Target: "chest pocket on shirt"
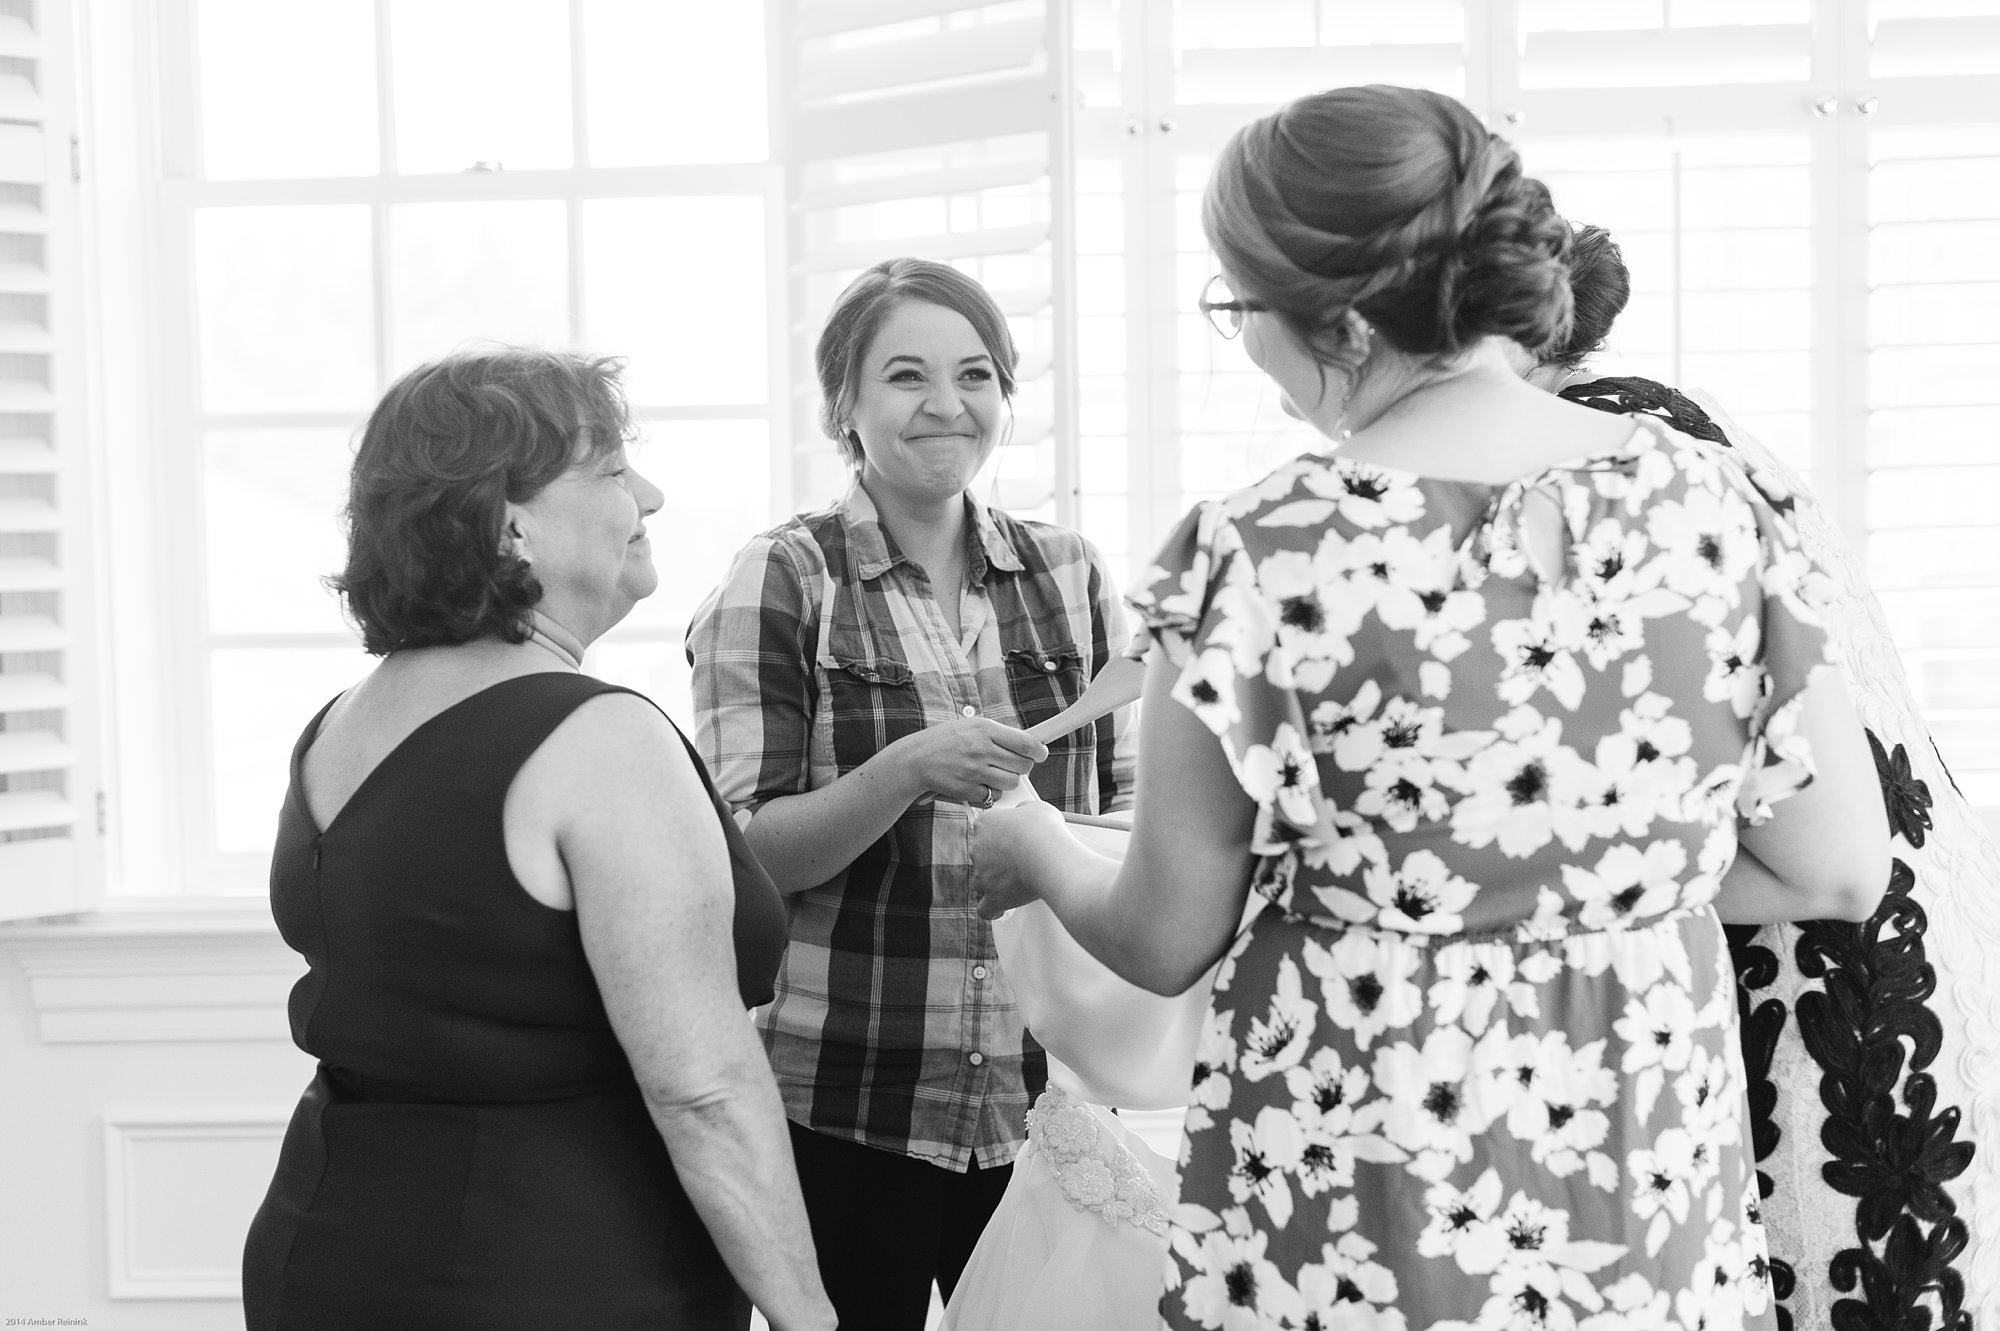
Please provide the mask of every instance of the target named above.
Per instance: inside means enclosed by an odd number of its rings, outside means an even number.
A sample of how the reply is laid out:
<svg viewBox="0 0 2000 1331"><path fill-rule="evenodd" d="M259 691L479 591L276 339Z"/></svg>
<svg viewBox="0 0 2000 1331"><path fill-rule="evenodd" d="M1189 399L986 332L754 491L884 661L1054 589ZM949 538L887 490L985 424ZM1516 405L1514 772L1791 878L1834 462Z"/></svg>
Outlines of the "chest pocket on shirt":
<svg viewBox="0 0 2000 1331"><path fill-rule="evenodd" d="M1051 718L1076 701L1087 684L1082 655L1073 644L1059 643L1037 648L1013 648L1005 653L1005 671L1010 695L1023 729ZM1091 724L1050 742L1050 757L1032 771L1031 782L1043 800L1076 810L1096 807L1086 801L1094 777L1095 727Z"/></svg>
<svg viewBox="0 0 2000 1331"><path fill-rule="evenodd" d="M924 728L925 721L920 694L910 667L904 660L836 644L821 665L828 698L833 757L842 775L860 766L888 745Z"/></svg>

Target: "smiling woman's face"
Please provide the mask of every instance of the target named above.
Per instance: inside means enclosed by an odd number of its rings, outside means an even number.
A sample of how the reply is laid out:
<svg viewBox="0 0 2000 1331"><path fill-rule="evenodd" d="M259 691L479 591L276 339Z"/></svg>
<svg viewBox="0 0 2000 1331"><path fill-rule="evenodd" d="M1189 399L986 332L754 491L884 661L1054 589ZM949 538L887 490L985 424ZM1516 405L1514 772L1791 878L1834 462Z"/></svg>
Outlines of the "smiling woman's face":
<svg viewBox="0 0 2000 1331"><path fill-rule="evenodd" d="M850 420L865 454L860 477L871 492L884 488L914 500L942 500L964 493L997 444L1007 411L993 360L971 323L958 312L931 303L905 302L888 314L863 357Z"/></svg>

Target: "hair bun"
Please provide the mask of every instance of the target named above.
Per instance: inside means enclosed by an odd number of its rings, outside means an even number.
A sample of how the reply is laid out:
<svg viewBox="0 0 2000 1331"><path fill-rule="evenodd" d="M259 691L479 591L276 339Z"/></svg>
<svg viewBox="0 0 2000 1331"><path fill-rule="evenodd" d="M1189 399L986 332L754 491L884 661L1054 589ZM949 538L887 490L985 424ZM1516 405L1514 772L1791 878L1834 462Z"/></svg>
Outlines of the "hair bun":
<svg viewBox="0 0 2000 1331"><path fill-rule="evenodd" d="M1572 302L1565 256L1571 241L1571 229L1555 210L1548 190L1540 181L1524 176L1515 158L1496 174L1454 249L1441 264L1437 292L1439 325L1450 330L1450 342L1462 347L1490 334L1507 337L1532 350L1563 337L1571 322Z"/></svg>

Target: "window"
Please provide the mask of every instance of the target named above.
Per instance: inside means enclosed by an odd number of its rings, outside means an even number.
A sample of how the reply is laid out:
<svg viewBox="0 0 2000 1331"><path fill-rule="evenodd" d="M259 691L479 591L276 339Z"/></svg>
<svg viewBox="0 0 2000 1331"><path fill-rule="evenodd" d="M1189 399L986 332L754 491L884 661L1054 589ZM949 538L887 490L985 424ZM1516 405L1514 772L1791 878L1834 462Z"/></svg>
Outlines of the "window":
<svg viewBox="0 0 2000 1331"><path fill-rule="evenodd" d="M786 143L794 329L790 347L800 507L816 507L836 499L847 481L833 444L820 435L813 349L828 308L856 274L885 258L908 256L951 262L985 285L1005 311L1019 354L1013 430L975 486L1019 515L1074 523L1073 486L1060 480L1075 474L1073 381L1056 370L1071 360L1069 310L1074 269L1066 191L1051 186L1065 175L1066 116L1052 92L1062 78L1049 53L1063 50L1063 6L1032 1L920 0L888 5L800 5L785 44L789 89Z"/></svg>
<svg viewBox="0 0 2000 1331"><path fill-rule="evenodd" d="M90 546L87 537L89 455L79 385L85 357L79 329L67 11L58 5L0 0L0 919L72 910L93 900L98 883L94 690Z"/></svg>
<svg viewBox="0 0 2000 1331"><path fill-rule="evenodd" d="M594 651L591 668L685 709L682 625L736 547L782 513L831 501L846 478L818 423L811 351L827 306L856 271L897 253L959 263L1001 297L1024 355L1015 433L981 484L1014 511L1077 525L1132 576L1185 508L1322 441L1280 412L1274 389L1193 310L1213 268L1198 208L1213 154L1233 129L1292 95L1342 83L1391 80L1459 95L1515 142L1570 216L1614 230L1637 284L1606 366L1713 392L1736 419L1801 468L1864 554L1943 752L1976 804L2000 810L2000 471L1994 298L2000 295L2000 0L1105 0L790 0L704 7L633 0L329 0L309 12L247 0L169 0L158 51L125 29L145 68L94 70L95 115L118 108L138 196L102 199L95 272L103 319L104 492L117 772L111 807L127 891L256 890L289 744L306 715L366 666L317 578L339 564L339 483L360 417L396 373L472 335L538 341L628 354L646 469L670 497L653 528L664 588ZM49 578L48 539L5 523L66 492L34 421L0 412L1 632L71 633L79 601L3 580ZM1 376L35 374L34 287L0 283ZM42 761L82 720L16 708L0 736L0 767ZM0 706L29 674L81 680L91 658L0 653ZM54 766L9 780L8 794L61 787L69 821L94 779ZM30 256L38 227L0 178L0 250ZM0 177L13 118L0 28ZM312 61L268 58L307 40Z"/></svg>
<svg viewBox="0 0 2000 1331"><path fill-rule="evenodd" d="M156 753L155 768L125 764L130 803L172 792L174 821L156 832L163 847L178 841L189 879L126 868L128 890L259 891L290 745L306 718L369 665L320 578L339 569L345 553L337 518L354 437L380 392L410 367L476 338L620 353L642 438L634 462L665 490L668 504L650 523L662 589L593 650L590 669L685 709L684 622L744 534L767 524L788 500L785 403L770 370L783 339L782 178L770 161L762 6L659 5L640 0L333 0L306 11L249 0L189 0L160 53L164 142L156 174L162 326L188 333L160 338L159 483L169 498L159 656L170 676L163 717L125 707L121 753ZM312 59L273 59L306 44Z"/></svg>
<svg viewBox="0 0 2000 1331"><path fill-rule="evenodd" d="M1214 263L1199 229L1199 200L1214 153L1239 124L1313 88L1382 80L1459 95L1516 143L1569 217L1610 227L1625 251L1636 289L1602 365L1714 394L1735 419L1803 472L1863 554L1942 752L1974 804L2000 812L2000 396L2000 336L1994 332L2000 244L2000 0L1427 0L1390 6L1358 0L1077 0L1079 324L1124 331L1123 375L1096 375L1081 362L1084 477L1103 476L1103 502L1125 499L1131 572L1192 500L1241 484L1320 439L1279 414L1274 393L1233 344L1212 337L1192 306ZM1124 429L1124 456L1092 471L1094 403L1109 446ZM1099 232L1119 234L1101 266L1090 253L1093 213Z"/></svg>

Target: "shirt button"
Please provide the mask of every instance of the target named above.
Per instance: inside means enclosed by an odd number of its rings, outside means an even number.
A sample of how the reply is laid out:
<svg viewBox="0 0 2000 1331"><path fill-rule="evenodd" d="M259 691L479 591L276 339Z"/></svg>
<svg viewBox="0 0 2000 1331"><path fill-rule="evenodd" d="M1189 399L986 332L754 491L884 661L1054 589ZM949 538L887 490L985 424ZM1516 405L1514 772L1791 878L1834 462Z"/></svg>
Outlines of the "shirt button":
<svg viewBox="0 0 2000 1331"><path fill-rule="evenodd" d="M985 1061L984 1056L981 1052L975 1051L969 1054L969 1062L975 1066L981 1066Z"/></svg>
<svg viewBox="0 0 2000 1331"><path fill-rule="evenodd" d="M961 710L961 715L968 718L976 716L978 714L976 706L966 705Z"/></svg>
<svg viewBox="0 0 2000 1331"><path fill-rule="evenodd" d="M986 979L988 972L986 967L983 964L974 966L972 973L974 979L982 981Z"/></svg>

